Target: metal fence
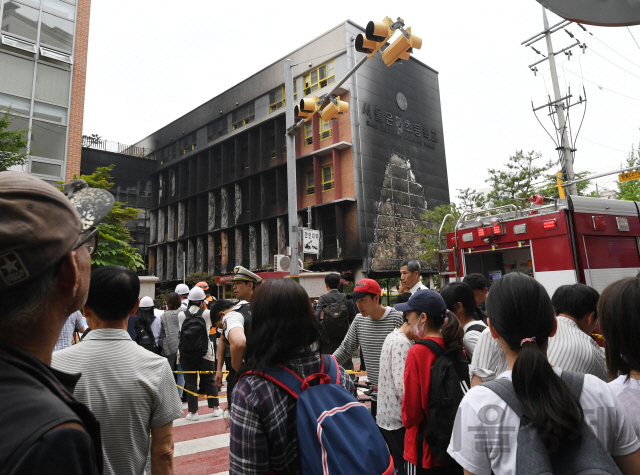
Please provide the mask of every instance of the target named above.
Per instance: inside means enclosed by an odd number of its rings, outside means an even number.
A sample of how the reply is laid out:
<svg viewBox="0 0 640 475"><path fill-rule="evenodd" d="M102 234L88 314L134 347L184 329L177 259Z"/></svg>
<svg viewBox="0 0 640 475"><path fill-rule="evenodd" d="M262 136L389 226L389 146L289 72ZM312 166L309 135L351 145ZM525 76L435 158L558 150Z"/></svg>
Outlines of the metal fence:
<svg viewBox="0 0 640 475"><path fill-rule="evenodd" d="M149 159L155 159L154 155L152 154L153 150L148 148L129 145L103 139L98 136L89 136L83 135L82 140L82 146L95 149L122 154Z"/></svg>

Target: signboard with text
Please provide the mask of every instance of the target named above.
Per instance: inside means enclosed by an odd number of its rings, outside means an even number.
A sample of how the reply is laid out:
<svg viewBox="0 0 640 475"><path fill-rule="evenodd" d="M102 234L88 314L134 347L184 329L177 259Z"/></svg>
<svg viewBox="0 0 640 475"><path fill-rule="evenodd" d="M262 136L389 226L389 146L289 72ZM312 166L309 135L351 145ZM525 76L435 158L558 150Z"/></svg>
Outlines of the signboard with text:
<svg viewBox="0 0 640 475"><path fill-rule="evenodd" d="M319 250L320 232L317 230L307 229L303 229L303 252L306 254L319 254Z"/></svg>
<svg viewBox="0 0 640 475"><path fill-rule="evenodd" d="M619 177L619 182L623 182L635 180L640 179L640 171L632 171L632 172L620 174Z"/></svg>

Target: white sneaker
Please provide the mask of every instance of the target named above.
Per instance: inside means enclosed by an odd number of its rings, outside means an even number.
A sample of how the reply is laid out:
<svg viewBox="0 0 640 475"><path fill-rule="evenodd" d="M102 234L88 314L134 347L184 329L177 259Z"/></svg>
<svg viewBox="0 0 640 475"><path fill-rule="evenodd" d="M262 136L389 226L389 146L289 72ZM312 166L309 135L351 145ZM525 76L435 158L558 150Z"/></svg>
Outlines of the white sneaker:
<svg viewBox="0 0 640 475"><path fill-rule="evenodd" d="M212 413L213 417L218 417L223 415L223 410L218 407L219 408L214 408Z"/></svg>
<svg viewBox="0 0 640 475"><path fill-rule="evenodd" d="M196 421L199 420L199 416L198 413L188 413L186 417L186 420Z"/></svg>

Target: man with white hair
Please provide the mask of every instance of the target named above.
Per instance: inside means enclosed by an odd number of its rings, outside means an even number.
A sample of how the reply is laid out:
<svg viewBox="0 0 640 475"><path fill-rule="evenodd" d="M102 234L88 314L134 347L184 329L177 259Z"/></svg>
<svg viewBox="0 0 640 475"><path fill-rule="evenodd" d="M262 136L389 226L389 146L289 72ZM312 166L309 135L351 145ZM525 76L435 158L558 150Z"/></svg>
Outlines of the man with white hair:
<svg viewBox="0 0 640 475"><path fill-rule="evenodd" d="M199 419L198 410L198 398L195 394L202 394L215 397L207 399L208 407L213 409L213 417L219 417L224 412L219 408L218 389L214 382L215 358L213 344L209 338L210 329L212 325L209 311L203 304L206 297L202 288L195 287L188 293L188 308L184 308L178 315L180 330L180 341L179 346L181 367L184 372L185 386L188 393L187 399L189 412L185 419L195 421ZM194 371L203 371L207 373L199 373L199 388L198 384L198 374Z"/></svg>

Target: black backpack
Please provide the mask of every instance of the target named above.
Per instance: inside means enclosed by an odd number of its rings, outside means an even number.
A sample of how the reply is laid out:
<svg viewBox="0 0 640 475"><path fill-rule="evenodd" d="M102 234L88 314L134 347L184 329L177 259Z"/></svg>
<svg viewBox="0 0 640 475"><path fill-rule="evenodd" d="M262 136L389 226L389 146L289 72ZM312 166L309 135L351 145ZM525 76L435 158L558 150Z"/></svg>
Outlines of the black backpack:
<svg viewBox="0 0 640 475"><path fill-rule="evenodd" d="M417 443L418 467L421 467L423 452L423 440L427 443L433 456L443 465L456 465L457 463L447 452L453 431L455 420L459 405L465 394L470 390L469 363L463 354L462 347L454 347L445 351L436 341L424 339L416 343L427 347L436 355L436 360L431 369L431 386L427 419L420 424Z"/></svg>
<svg viewBox="0 0 640 475"><path fill-rule="evenodd" d="M345 300L346 296L342 294L339 300L324 307L324 318L322 322L322 327L327 338L332 339L343 339L349 329L349 318L348 309Z"/></svg>
<svg viewBox="0 0 640 475"><path fill-rule="evenodd" d="M195 315L191 314L188 309L184 309L185 318L182 324L179 339L179 350L181 358L201 358L205 356L209 349L209 336L207 332L206 323L202 316L204 309L199 309Z"/></svg>
<svg viewBox="0 0 640 475"><path fill-rule="evenodd" d="M520 475L584 474L595 475L622 475L620 470L606 449L584 419L580 428L580 437L575 437L556 445L552 434L541 432L530 425L531 419L516 396L512 381L505 378L499 378L481 385L494 392L520 417L520 423L517 435L516 472ZM584 381L584 374L562 371L561 377L570 388L576 397L580 397ZM555 450L548 450L551 446Z"/></svg>
<svg viewBox="0 0 640 475"><path fill-rule="evenodd" d="M148 322L144 322L136 321L134 326L135 330L136 336L135 340L137 344L150 351L156 354L160 354L160 348L156 344L155 337Z"/></svg>

